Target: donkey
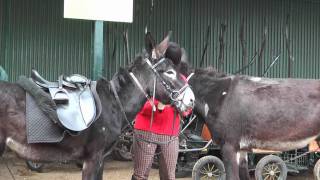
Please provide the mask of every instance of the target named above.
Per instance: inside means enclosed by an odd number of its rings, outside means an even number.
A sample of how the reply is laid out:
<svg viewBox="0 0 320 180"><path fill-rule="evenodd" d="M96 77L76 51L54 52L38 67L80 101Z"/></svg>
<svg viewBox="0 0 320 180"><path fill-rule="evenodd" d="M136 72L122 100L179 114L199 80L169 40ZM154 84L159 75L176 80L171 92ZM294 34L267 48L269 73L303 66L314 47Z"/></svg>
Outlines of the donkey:
<svg viewBox="0 0 320 180"><path fill-rule="evenodd" d="M189 82L197 99L195 110L202 109L200 113L204 118L215 141L220 145L224 163L226 168L226 180L250 179L247 164L247 152L251 152L254 148L279 151L286 151L301 148L305 146L320 135L320 81L308 79L274 79L254 77L242 75L230 75L219 72L213 69L196 69ZM199 108L198 104L202 104L205 108Z"/></svg>
<svg viewBox="0 0 320 180"><path fill-rule="evenodd" d="M157 90L154 94L159 99L166 103L173 101L179 110L183 111L192 106L194 100L194 96L181 77L175 65L169 60L163 56L169 44L169 35L158 45L150 41L147 33L146 40L146 52L136 57L134 61L127 68L119 70L114 76L110 82L102 78L97 81L97 92L100 98L102 106L102 111L100 117L87 129L83 131L77 136L67 136L59 143L44 143L28 144L27 141L25 116L26 102L26 92L15 83L4 82L0 82L0 156L4 151L5 147L7 147L16 153L19 157L30 160L46 162L47 161L71 161L76 160L84 162L82 172L82 180L102 180L104 161L104 152L109 150L118 138L121 133L121 129L131 123L126 120L132 120L137 113L146 101L155 86ZM155 76L160 79L154 83ZM186 90L191 96L185 95Z"/></svg>

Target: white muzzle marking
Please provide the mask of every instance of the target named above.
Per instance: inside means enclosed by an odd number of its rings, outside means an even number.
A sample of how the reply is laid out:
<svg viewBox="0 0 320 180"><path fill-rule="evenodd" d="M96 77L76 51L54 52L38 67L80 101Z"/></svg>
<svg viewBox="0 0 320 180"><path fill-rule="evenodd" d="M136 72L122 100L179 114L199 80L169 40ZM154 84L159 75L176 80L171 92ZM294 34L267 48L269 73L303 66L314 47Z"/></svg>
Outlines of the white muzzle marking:
<svg viewBox="0 0 320 180"><path fill-rule="evenodd" d="M180 110L178 111L184 112L194 107L195 97L195 96L191 88L190 87L186 87L183 92L183 93L180 94L177 99L179 103L177 107Z"/></svg>

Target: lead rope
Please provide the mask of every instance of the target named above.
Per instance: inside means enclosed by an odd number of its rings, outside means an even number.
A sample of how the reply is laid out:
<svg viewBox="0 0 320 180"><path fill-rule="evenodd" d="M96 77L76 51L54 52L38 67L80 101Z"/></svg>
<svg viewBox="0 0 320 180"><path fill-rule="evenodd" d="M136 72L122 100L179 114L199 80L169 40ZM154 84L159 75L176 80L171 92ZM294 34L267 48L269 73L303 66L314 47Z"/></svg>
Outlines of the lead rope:
<svg viewBox="0 0 320 180"><path fill-rule="evenodd" d="M152 103L154 106L155 98L156 84L157 79L155 75L154 77L153 90ZM154 118L154 112L156 111L156 107L154 108L152 108L151 111L152 111L151 114L150 125L149 129L151 130Z"/></svg>

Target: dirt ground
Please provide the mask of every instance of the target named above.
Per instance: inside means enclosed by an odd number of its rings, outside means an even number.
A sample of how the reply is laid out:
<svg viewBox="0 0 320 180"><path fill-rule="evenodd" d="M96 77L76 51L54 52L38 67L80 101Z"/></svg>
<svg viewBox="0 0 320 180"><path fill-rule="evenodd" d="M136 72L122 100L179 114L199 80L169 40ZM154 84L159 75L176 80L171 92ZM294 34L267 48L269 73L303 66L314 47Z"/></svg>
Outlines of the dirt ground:
<svg viewBox="0 0 320 180"><path fill-rule="evenodd" d="M4 156L0 158L0 180L81 180L81 170L74 164L70 164L52 163L46 164L44 168L42 173L38 173L30 171L27 167L24 161L18 158L12 153L6 152ZM132 169L133 165L132 162L124 162L111 160L107 160L105 164L104 171L104 179L113 180L131 180ZM311 172L306 172L301 175L297 176L288 176L287 180L313 180ZM158 170L152 169L149 180L159 180ZM193 178L189 177L190 178L182 178L178 180L190 180Z"/></svg>

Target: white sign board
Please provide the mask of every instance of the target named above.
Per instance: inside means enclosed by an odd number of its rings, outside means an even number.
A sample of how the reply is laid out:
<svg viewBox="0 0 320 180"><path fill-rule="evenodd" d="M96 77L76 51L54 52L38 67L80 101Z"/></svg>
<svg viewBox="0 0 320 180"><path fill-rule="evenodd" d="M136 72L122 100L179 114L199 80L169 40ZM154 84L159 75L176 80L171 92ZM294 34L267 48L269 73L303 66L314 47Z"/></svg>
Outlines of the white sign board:
<svg viewBox="0 0 320 180"><path fill-rule="evenodd" d="M112 21L119 22L133 22L133 0L64 0L64 17L67 18L81 19L94 20Z"/></svg>

